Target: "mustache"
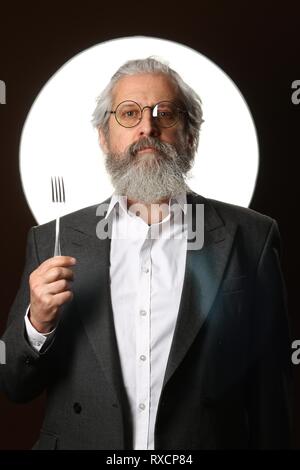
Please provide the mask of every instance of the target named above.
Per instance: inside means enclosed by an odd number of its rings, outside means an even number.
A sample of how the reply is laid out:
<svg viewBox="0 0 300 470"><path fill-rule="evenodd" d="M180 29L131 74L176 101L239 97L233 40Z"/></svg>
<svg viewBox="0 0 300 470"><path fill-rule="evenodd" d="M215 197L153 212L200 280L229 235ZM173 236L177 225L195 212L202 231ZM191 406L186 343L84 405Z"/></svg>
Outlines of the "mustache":
<svg viewBox="0 0 300 470"><path fill-rule="evenodd" d="M130 145L127 149L126 154L131 157L134 158L138 152L148 148L150 147L154 149L157 154L158 152L159 156L166 156L171 149L174 153L175 147L171 144L165 143L154 137L145 137L140 139L136 142Z"/></svg>

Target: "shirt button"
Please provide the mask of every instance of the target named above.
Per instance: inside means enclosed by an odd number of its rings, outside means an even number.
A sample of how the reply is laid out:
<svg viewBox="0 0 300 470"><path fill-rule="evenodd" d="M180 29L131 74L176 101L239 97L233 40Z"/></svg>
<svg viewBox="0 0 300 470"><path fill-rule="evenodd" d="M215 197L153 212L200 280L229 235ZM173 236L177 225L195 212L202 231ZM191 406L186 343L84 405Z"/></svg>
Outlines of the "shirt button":
<svg viewBox="0 0 300 470"><path fill-rule="evenodd" d="M141 410L145 410L146 406L145 408L145 404L141 403L140 402L139 407Z"/></svg>
<svg viewBox="0 0 300 470"><path fill-rule="evenodd" d="M82 410L82 408L80 404L80 403L77 402L73 404L73 408L75 413L78 414L80 414Z"/></svg>
<svg viewBox="0 0 300 470"><path fill-rule="evenodd" d="M140 310L140 315L142 316L146 316L147 312L144 310Z"/></svg>
<svg viewBox="0 0 300 470"><path fill-rule="evenodd" d="M143 268L142 266L142 270L144 273L148 273L149 272L149 268L148 268L144 266Z"/></svg>
<svg viewBox="0 0 300 470"><path fill-rule="evenodd" d="M146 356L145 355L141 355L140 358L140 360L145 361L146 360Z"/></svg>

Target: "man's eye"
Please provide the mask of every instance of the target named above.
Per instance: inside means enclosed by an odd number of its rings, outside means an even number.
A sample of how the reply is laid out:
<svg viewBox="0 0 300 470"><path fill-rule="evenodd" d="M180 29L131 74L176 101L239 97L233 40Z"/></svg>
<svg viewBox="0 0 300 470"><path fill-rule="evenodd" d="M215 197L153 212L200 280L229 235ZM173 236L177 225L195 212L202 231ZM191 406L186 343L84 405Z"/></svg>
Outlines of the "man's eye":
<svg viewBox="0 0 300 470"><path fill-rule="evenodd" d="M172 113L167 111L160 111L158 114L159 117L170 118L172 117Z"/></svg>
<svg viewBox="0 0 300 470"><path fill-rule="evenodd" d="M127 111L124 111L122 114L122 116L126 118L131 117L136 117L137 113L137 111L131 110Z"/></svg>

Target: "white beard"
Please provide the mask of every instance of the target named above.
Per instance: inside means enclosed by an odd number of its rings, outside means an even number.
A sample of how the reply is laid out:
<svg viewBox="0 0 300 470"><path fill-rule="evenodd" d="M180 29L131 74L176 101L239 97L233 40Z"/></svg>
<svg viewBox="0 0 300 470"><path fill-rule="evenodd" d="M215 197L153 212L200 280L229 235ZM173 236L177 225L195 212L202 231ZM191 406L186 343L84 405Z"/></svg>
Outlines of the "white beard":
<svg viewBox="0 0 300 470"><path fill-rule="evenodd" d="M147 153L130 152L130 148L121 155L117 155L109 153L106 157L106 168L111 177L112 183L117 194L126 196L130 199L147 204L155 203L163 199L169 198L185 191L189 192L190 190L186 183L184 178L191 165L191 158L183 154L183 148L180 149L180 155L172 144L159 143L160 149L147 152ZM151 138L143 139L144 147L153 145L158 140Z"/></svg>

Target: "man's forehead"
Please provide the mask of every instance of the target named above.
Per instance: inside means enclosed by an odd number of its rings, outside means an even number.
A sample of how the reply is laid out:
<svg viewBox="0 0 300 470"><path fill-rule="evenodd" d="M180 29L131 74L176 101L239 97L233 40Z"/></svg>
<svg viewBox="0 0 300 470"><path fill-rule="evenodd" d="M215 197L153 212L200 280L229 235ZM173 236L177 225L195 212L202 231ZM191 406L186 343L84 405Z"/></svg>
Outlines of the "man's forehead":
<svg viewBox="0 0 300 470"><path fill-rule="evenodd" d="M151 101L156 102L162 100L173 100L177 98L178 94L177 87L170 77L164 74L148 74L139 74L122 77L116 84L113 91L113 100L118 102L129 99L136 101L142 100L143 101Z"/></svg>

